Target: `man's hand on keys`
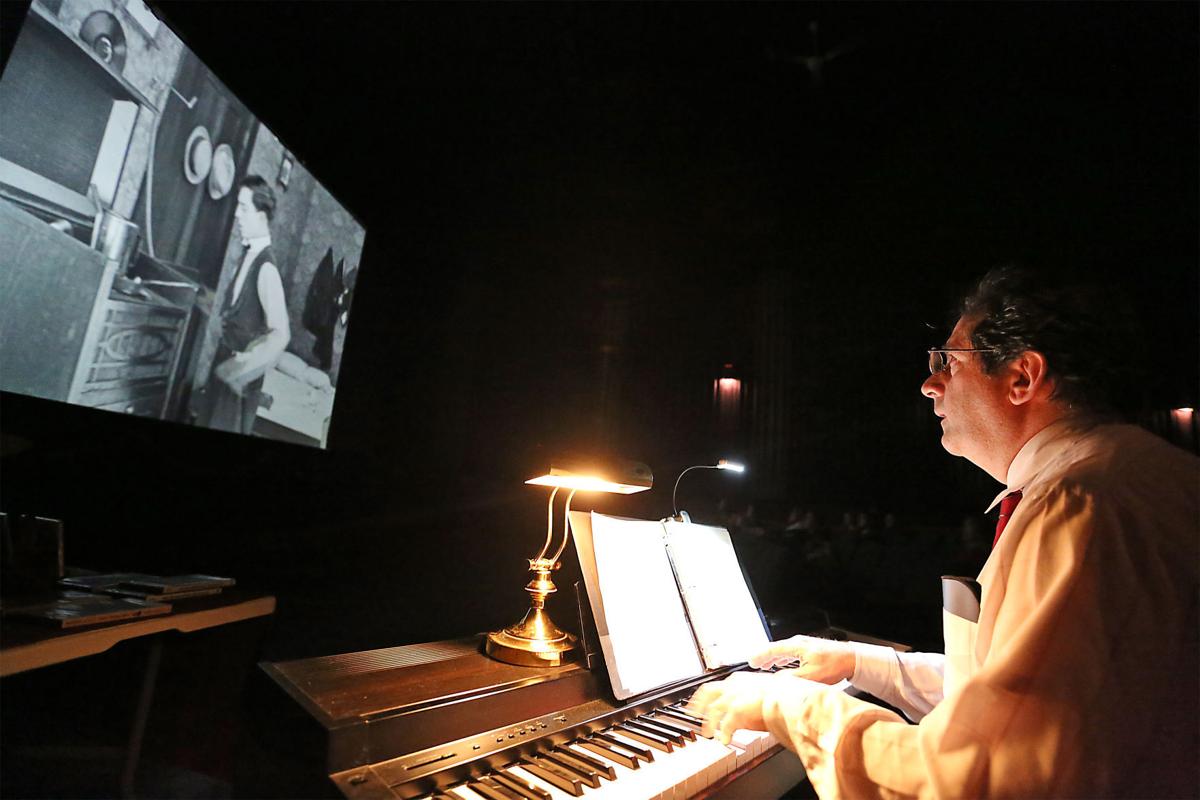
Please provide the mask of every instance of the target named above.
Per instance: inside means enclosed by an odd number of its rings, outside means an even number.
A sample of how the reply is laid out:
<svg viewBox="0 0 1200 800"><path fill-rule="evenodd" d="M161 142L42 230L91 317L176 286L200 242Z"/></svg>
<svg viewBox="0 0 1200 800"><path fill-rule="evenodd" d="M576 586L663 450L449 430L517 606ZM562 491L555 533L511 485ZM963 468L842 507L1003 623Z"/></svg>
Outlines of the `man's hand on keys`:
<svg viewBox="0 0 1200 800"><path fill-rule="evenodd" d="M770 669L774 667L790 667L789 672L795 676L827 684L833 684L852 678L856 664L855 652L850 644L815 637L799 635L772 643L764 650L750 657L750 666L757 669Z"/></svg>

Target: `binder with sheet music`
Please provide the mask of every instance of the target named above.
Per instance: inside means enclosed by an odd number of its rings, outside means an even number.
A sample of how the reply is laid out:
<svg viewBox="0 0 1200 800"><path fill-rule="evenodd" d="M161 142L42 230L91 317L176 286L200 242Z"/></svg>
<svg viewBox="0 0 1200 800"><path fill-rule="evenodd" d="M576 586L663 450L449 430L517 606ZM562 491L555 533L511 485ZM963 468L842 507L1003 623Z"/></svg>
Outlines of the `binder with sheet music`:
<svg viewBox="0 0 1200 800"><path fill-rule="evenodd" d="M641 520L572 511L571 526L600 646L616 698L621 700L743 662L770 642L766 626L738 561L728 532L723 528L686 522Z"/></svg>

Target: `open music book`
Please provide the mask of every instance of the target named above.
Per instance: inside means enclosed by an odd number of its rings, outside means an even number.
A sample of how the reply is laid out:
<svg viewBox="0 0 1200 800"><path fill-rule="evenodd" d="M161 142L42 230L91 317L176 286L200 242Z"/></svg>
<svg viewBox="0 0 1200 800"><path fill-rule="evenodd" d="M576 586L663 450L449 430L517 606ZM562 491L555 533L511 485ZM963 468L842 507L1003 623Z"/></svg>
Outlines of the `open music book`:
<svg viewBox="0 0 1200 800"><path fill-rule="evenodd" d="M570 523L602 651L616 699L625 699L674 682L700 676L720 667L742 662L769 643L767 630L741 570L727 530L722 528L681 522L639 520L573 511Z"/></svg>

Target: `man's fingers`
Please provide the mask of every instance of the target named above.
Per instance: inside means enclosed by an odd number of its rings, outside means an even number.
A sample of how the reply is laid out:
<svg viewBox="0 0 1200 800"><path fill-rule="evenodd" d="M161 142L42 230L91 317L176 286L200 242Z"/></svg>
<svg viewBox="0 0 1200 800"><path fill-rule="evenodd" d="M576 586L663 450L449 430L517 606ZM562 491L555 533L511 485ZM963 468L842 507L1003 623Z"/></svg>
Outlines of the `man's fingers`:
<svg viewBox="0 0 1200 800"><path fill-rule="evenodd" d="M814 654L822 649L824 640L802 635L797 635L785 640L774 642L762 651L751 656L749 663L753 668L762 668L782 665L804 660L809 654Z"/></svg>
<svg viewBox="0 0 1200 800"><path fill-rule="evenodd" d="M722 715L718 729L718 735L721 742L726 745L730 744L733 734L738 729L737 720L737 715L731 710L726 712Z"/></svg>
<svg viewBox="0 0 1200 800"><path fill-rule="evenodd" d="M713 737L719 733L721 721L725 713L725 707L714 704L708 708L707 712L703 718L701 734L708 737Z"/></svg>
<svg viewBox="0 0 1200 800"><path fill-rule="evenodd" d="M689 700L687 708L689 712L701 717L705 717L705 712L708 706L712 704L721 694L721 690L718 688L721 682L715 682L702 685L693 695Z"/></svg>
<svg viewBox="0 0 1200 800"><path fill-rule="evenodd" d="M750 667L758 668L792 662L803 656L792 647L772 646L761 652L751 656L749 660Z"/></svg>
<svg viewBox="0 0 1200 800"><path fill-rule="evenodd" d="M802 664L786 671L787 674L797 677L804 678L811 680L820 680L814 676L819 672L817 668L810 664Z"/></svg>
<svg viewBox="0 0 1200 800"><path fill-rule="evenodd" d="M794 652L779 652L777 653L764 653L750 659L750 666L757 669L766 669L778 666L790 665L799 661L803 661L805 657L803 654Z"/></svg>

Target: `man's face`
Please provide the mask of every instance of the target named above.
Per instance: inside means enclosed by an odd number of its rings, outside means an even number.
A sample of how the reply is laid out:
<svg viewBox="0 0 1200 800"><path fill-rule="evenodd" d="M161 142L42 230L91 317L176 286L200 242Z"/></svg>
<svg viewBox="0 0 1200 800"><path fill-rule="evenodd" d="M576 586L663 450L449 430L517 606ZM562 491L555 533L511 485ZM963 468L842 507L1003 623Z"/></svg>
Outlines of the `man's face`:
<svg viewBox="0 0 1200 800"><path fill-rule="evenodd" d="M943 447L951 454L964 457L987 471L1003 449L1012 406L1008 399L1008 386L1001 371L993 376L985 373L982 354L978 352L951 352L946 354L951 366L925 379L920 390L933 401L935 414L941 418ZM949 348L972 348L971 336L977 320L960 317L945 345Z"/></svg>
<svg viewBox="0 0 1200 800"><path fill-rule="evenodd" d="M239 188L235 218L241 238L247 240L263 236L268 233L267 221L265 212L260 211L253 205L253 191L248 187Z"/></svg>

